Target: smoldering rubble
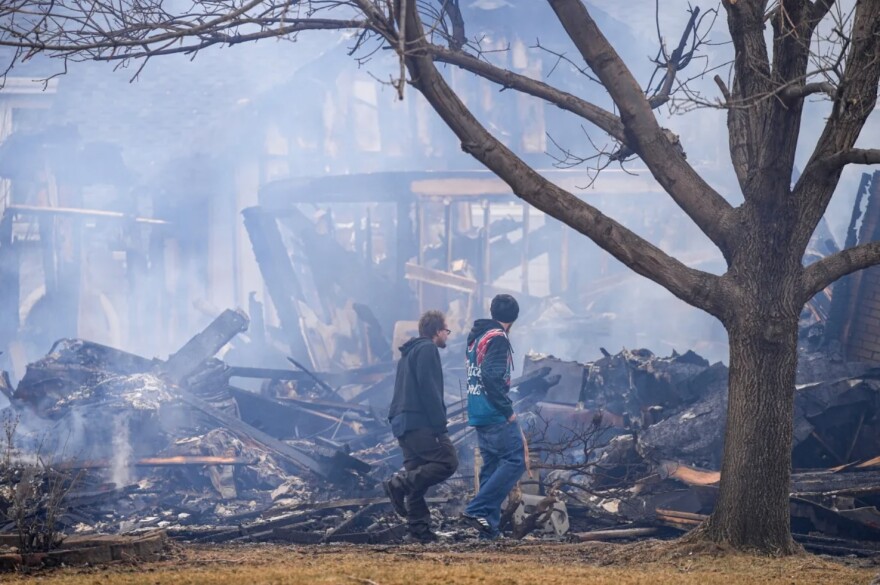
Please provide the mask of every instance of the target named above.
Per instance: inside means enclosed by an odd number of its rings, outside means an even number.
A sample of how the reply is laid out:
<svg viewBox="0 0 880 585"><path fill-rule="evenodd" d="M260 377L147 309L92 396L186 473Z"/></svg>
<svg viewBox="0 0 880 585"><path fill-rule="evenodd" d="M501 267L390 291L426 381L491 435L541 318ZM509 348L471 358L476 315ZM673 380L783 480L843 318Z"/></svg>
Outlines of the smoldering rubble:
<svg viewBox="0 0 880 585"><path fill-rule="evenodd" d="M5 375L6 464L29 456L62 479L66 487L51 518L60 540L101 534L142 538L162 531L163 537L198 542L397 543L406 531L383 496L378 483L403 464L381 405L387 404L393 379L392 362L337 372L231 366L214 356L248 329L249 319L243 312L228 310L166 360L150 359L84 340L60 339L45 357L31 364L14 391ZM595 540L674 536L699 524L711 511L717 494L727 399L727 368L721 362L712 364L692 351L661 357L644 348L611 354L603 349L601 359L583 364L532 353L526 356L511 394L528 436L530 468L505 504L503 526L511 538ZM874 556L880 549L880 456L880 370L863 363L844 361L833 346L815 348L815 336L804 330L796 394L791 511L795 537L811 551ZM456 476L429 494L438 530L448 542L475 536L455 523L462 506L473 493L479 471L473 434L467 425L465 401L456 383L461 369L449 358L446 368L449 431L462 463ZM15 534L25 519L8 514L0 533ZM259 391L237 387L232 380L259 380ZM48 514L45 508L34 508L32 515ZM458 354L454 343L447 356Z"/></svg>

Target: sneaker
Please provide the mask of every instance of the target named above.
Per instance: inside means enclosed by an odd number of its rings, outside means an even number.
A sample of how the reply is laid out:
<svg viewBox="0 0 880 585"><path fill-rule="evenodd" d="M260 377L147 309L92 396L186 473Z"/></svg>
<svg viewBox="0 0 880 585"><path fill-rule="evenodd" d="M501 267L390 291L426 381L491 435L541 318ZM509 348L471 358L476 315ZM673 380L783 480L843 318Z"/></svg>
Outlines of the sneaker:
<svg viewBox="0 0 880 585"><path fill-rule="evenodd" d="M407 511L405 501L406 491L399 477L395 475L389 479L382 482L384 492L389 499L393 509L402 518L407 518Z"/></svg>
<svg viewBox="0 0 880 585"><path fill-rule="evenodd" d="M416 533L408 532L403 538L403 542L410 544L426 544L436 542L440 539L437 534L429 530L430 531Z"/></svg>
<svg viewBox="0 0 880 585"><path fill-rule="evenodd" d="M461 520L467 526L477 529L481 535L491 535L493 532L492 528L486 518L476 516L466 513L462 513Z"/></svg>

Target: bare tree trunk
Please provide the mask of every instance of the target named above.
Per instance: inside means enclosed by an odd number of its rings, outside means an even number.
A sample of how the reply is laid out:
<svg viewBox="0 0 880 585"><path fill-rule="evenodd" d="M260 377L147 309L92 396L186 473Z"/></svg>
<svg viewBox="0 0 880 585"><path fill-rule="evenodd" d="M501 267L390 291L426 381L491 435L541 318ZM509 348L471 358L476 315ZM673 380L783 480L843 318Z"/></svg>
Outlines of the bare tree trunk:
<svg viewBox="0 0 880 585"><path fill-rule="evenodd" d="M739 549L756 549L766 553L791 554L798 550L791 537L788 500L790 488L794 390L797 358L797 313L793 311L782 312L762 306L762 299L752 297L728 327L730 359L728 415L725 436L720 493L715 509L708 522L695 536L703 535L712 541L729 544Z"/></svg>

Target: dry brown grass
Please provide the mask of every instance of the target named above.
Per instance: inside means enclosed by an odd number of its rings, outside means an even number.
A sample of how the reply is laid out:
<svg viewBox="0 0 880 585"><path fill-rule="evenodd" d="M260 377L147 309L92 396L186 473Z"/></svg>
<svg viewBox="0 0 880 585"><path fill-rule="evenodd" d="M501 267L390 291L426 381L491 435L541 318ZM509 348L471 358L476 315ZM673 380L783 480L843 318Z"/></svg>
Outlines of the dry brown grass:
<svg viewBox="0 0 880 585"><path fill-rule="evenodd" d="M791 584L868 585L880 569L868 563L844 563L807 555L778 559L735 554L719 549L690 549L677 545L650 541L631 545L588 543L577 545L517 544L500 546L471 544L419 546L284 546L276 545L185 547L175 548L165 561L140 565L116 565L95 568L59 569L27 575L2 575L0 581L13 585L38 583L63 585L108 584L154 585L179 584L254 585L258 584L437 585L461 584L476 585L569 585L577 583L626 585L645 584Z"/></svg>

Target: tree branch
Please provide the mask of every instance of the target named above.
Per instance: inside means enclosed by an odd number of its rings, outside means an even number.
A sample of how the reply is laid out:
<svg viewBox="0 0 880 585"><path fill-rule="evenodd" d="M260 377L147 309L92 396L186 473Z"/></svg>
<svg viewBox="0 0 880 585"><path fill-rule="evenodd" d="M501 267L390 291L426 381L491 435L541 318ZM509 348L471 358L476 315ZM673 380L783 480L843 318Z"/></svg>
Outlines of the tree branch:
<svg viewBox="0 0 880 585"><path fill-rule="evenodd" d="M836 95L837 90L835 86L829 82L816 82L807 84L800 86L789 86L783 89L780 95L789 105L797 100L802 99L814 94L820 93L824 93L833 99Z"/></svg>
<svg viewBox="0 0 880 585"><path fill-rule="evenodd" d="M466 53L451 50L435 45L428 45L427 50L435 60L459 67L505 87L514 89L545 100L590 122L624 144L626 139L621 119L610 112L569 93L557 89L543 82L495 66Z"/></svg>
<svg viewBox="0 0 880 585"><path fill-rule="evenodd" d="M181 45L168 48L150 49L138 52L126 52L95 56L94 61L115 61L144 58L179 53L189 54L218 44L230 46L270 38L275 38L298 32L313 30L346 30L371 28L363 21L354 20L348 21L343 21L320 19L310 19L295 23L276 29L269 29L252 33L227 35L219 33L199 42L186 45ZM0 40L0 45L5 44Z"/></svg>
<svg viewBox="0 0 880 585"><path fill-rule="evenodd" d="M627 142L642 159L655 178L679 206L720 249L727 258L731 248L728 223L733 210L726 200L706 183L692 168L658 123L651 107L642 90L626 66L590 16L582 0L548 0L551 7L586 62L602 82L620 111L622 120L629 138Z"/></svg>
<svg viewBox="0 0 880 585"><path fill-rule="evenodd" d="M840 278L859 270L880 264L880 242L872 242L846 249L813 263L804 269L803 280L803 287L804 291L803 302L807 302L816 294Z"/></svg>
<svg viewBox="0 0 880 585"><path fill-rule="evenodd" d="M861 149L855 148L844 152L831 155L823 160L825 168L831 170L837 170L848 164L858 164L867 165L880 164L880 149Z"/></svg>
<svg viewBox="0 0 880 585"><path fill-rule="evenodd" d="M270 28L245 34L226 34L214 30L202 36L191 33L188 28L174 33L165 33L152 36L145 39L133 39L110 34L105 38L91 42L43 42L38 39L18 38L0 38L0 46L23 48L38 52L53 52L65 54L93 52L92 58L105 61L135 59L177 53L191 53L216 44L224 44L233 45L267 38L280 37L307 30L340 30L369 28L365 20L306 19L289 19L280 28ZM199 40L190 44L167 48L168 44L178 42L186 38L195 38ZM161 49L150 49L154 45L162 45ZM125 50L133 48L144 48L139 51ZM243 24L234 23L230 28ZM104 55L102 51L112 51Z"/></svg>
<svg viewBox="0 0 880 585"><path fill-rule="evenodd" d="M835 4L835 0L814 0L811 10L810 19L810 25L811 33L824 18Z"/></svg>
<svg viewBox="0 0 880 585"><path fill-rule="evenodd" d="M813 234L831 199L837 186L842 168L848 163L871 164L877 162L876 150L862 150L853 148L866 122L875 110L880 82L880 2L858 2L855 9L848 50L843 61L846 64L833 105L833 109L811 156L793 191L793 196L800 206L799 241L805 244Z"/></svg>
<svg viewBox="0 0 880 585"><path fill-rule="evenodd" d="M550 182L525 163L483 127L447 84L434 65L418 14L415 10L408 10L406 30L408 50L406 60L412 83L423 95L461 142L463 150L478 160L508 184L516 195L528 203L585 235L636 272L662 285L678 297L720 318L728 312L728 287L723 287L720 277L690 268L575 196Z"/></svg>

